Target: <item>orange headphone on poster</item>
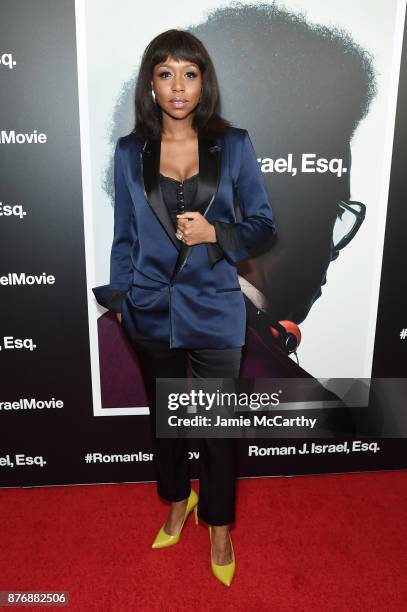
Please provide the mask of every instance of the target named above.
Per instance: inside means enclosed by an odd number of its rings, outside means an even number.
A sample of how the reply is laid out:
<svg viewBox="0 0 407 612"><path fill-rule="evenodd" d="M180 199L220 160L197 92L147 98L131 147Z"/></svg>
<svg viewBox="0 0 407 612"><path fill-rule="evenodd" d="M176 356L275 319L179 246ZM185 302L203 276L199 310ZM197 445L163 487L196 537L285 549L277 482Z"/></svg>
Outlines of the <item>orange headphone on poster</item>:
<svg viewBox="0 0 407 612"><path fill-rule="evenodd" d="M277 344L288 354L295 353L301 341L301 331L297 324L292 321L286 320L279 321L274 321L270 326L270 332Z"/></svg>
<svg viewBox="0 0 407 612"><path fill-rule="evenodd" d="M270 341L288 355L295 354L298 363L298 358L296 351L301 341L301 330L295 322L288 320L276 320L267 312L255 306L251 300L244 294L249 325L260 333L262 340L266 342Z"/></svg>

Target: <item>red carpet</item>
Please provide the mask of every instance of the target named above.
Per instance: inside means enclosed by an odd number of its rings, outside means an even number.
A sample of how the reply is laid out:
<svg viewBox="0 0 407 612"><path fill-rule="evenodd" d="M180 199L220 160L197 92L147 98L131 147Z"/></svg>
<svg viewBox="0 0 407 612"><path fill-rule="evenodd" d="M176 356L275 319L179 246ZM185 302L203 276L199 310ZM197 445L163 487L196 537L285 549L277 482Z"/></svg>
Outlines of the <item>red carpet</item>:
<svg viewBox="0 0 407 612"><path fill-rule="evenodd" d="M238 480L237 524L232 533L237 561L235 580L229 589L216 581L210 572L208 532L203 523L197 528L191 515L184 529L181 542L173 548L152 551L150 545L167 512L167 506L156 497L154 484L124 484L0 490L1 544L0 590L70 590L70 608L29 608L54 610L143 611L191 610L286 611L393 611L407 610L407 471L340 475Z"/></svg>

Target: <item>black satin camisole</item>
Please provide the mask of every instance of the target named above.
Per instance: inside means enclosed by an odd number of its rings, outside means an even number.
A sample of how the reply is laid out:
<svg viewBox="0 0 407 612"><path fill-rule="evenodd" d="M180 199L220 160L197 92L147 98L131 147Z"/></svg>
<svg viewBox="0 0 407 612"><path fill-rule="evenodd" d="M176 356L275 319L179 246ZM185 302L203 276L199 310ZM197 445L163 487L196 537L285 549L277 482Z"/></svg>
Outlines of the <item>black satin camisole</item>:
<svg viewBox="0 0 407 612"><path fill-rule="evenodd" d="M168 177L160 173L160 184L163 197L174 227L176 229L177 225L176 215L184 212L190 209L190 205L193 201L194 197L196 193L198 174L192 176L183 181L179 181L171 177Z"/></svg>

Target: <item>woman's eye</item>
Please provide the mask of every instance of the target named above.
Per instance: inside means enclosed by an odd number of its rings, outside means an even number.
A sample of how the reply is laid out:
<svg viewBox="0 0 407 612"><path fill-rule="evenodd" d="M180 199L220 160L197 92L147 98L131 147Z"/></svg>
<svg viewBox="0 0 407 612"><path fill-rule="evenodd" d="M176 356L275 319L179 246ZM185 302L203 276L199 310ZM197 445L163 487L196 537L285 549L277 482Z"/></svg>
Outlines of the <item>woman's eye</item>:
<svg viewBox="0 0 407 612"><path fill-rule="evenodd" d="M195 72L193 71L189 71L186 73L187 78L191 78L193 79L197 77L199 75ZM164 75L170 75L172 74L168 71L161 71L163 72L159 72L158 76L161 78L168 78ZM189 75L191 76L188 76Z"/></svg>

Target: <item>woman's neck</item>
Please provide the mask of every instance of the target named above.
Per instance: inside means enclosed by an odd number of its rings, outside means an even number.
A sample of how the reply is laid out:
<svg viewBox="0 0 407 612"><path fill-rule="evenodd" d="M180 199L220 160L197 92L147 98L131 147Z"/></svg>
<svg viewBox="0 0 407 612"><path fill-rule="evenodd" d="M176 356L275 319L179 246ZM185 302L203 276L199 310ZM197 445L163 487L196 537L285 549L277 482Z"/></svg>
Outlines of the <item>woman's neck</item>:
<svg viewBox="0 0 407 612"><path fill-rule="evenodd" d="M167 116L163 114L163 120L162 141L183 141L195 138L197 135L196 130L192 126L192 115L187 117L183 120L177 120Z"/></svg>

